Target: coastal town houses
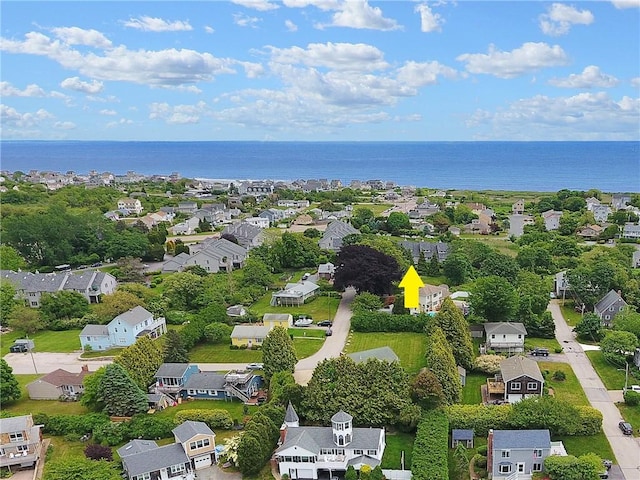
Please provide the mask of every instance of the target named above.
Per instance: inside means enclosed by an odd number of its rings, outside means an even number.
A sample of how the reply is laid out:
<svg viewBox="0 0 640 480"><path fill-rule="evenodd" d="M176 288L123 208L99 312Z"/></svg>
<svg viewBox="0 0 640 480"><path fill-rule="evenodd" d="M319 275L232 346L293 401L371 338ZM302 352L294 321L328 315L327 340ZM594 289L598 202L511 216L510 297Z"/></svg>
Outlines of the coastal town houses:
<svg viewBox="0 0 640 480"><path fill-rule="evenodd" d="M603 325L610 326L613 322L615 316L623 310L628 305L621 295L621 293L614 290L611 290L594 305L594 312L602 321Z"/></svg>
<svg viewBox="0 0 640 480"><path fill-rule="evenodd" d="M623 228L622 235L621 233L622 238L629 239L640 239L640 222L636 223L630 222L626 222Z"/></svg>
<svg viewBox="0 0 640 480"><path fill-rule="evenodd" d="M486 338L486 349L510 354L524 352L524 343L527 332L523 324L516 322L486 322L484 326Z"/></svg>
<svg viewBox="0 0 640 480"><path fill-rule="evenodd" d="M547 231L557 230L560 225L560 219L562 216L563 212L553 210L549 210L542 213L542 217Z"/></svg>
<svg viewBox="0 0 640 480"><path fill-rule="evenodd" d="M632 259L632 268L640 268L640 250L636 250L633 252Z"/></svg>
<svg viewBox="0 0 640 480"><path fill-rule="evenodd" d="M272 298L270 304L272 306L301 306L310 298L314 297L319 289L318 285L308 280L303 280L293 283L287 283L283 289L272 294Z"/></svg>
<svg viewBox="0 0 640 480"><path fill-rule="evenodd" d="M631 201L631 195L624 193L615 193L612 195L611 204L613 209L617 211L617 210L624 209Z"/></svg>
<svg viewBox="0 0 640 480"><path fill-rule="evenodd" d="M99 303L100 295L111 294L116 290L117 282L114 276L108 273L95 270L88 270L82 273L74 273L68 272L43 274L18 271L0 270L1 279L12 283L16 290L16 299L24 301L27 306L38 309L43 293L54 294L60 291L74 291L84 296L89 303Z"/></svg>
<svg viewBox="0 0 640 480"><path fill-rule="evenodd" d="M595 222L599 224L603 224L608 221L609 216L612 212L612 208L608 205L596 205L591 210L593 214Z"/></svg>
<svg viewBox="0 0 640 480"><path fill-rule="evenodd" d="M450 294L448 286L444 284L437 286L426 284L424 286L419 288L418 294L419 300L419 309L411 309L411 313L415 314L420 313L430 313L437 312L442 304L442 303Z"/></svg>
<svg viewBox="0 0 640 480"><path fill-rule="evenodd" d="M501 361L500 366L500 378L504 385L504 394L502 400L509 403L516 403L523 399L531 397L542 396L543 394L544 379L536 361L520 355L514 355Z"/></svg>
<svg viewBox="0 0 640 480"><path fill-rule="evenodd" d="M221 233L231 235L236 238L239 244L249 250L262 244L264 240L264 234L263 229L244 222L240 222L228 225L227 225Z"/></svg>
<svg viewBox="0 0 640 480"><path fill-rule="evenodd" d="M166 333L167 329L166 322L164 317L154 318L154 315L141 306L137 306L117 316L106 325L101 325L89 324L85 326L79 335L81 345L83 350L107 350L112 348L129 346L134 344L137 339L143 336L147 336L151 338L156 338Z"/></svg>
<svg viewBox="0 0 640 480"><path fill-rule="evenodd" d="M512 214L522 215L525 211L525 203L524 199L521 199L512 204Z"/></svg>
<svg viewBox="0 0 640 480"><path fill-rule="evenodd" d="M320 248L328 250L339 251L342 245L342 239L348 235L357 234L361 232L350 224L339 220L335 220L330 222L324 232L322 237L319 241Z"/></svg>
<svg viewBox="0 0 640 480"><path fill-rule="evenodd" d="M122 212L127 212L130 214L139 215L143 211L143 207L139 199L129 198L122 198L117 201L117 209Z"/></svg>
<svg viewBox="0 0 640 480"><path fill-rule="evenodd" d="M122 461L125 477L129 480L195 480L192 464L183 447L180 443L173 443L168 445L160 446L153 440L142 440L136 439L129 442L117 450L118 454Z"/></svg>
<svg viewBox="0 0 640 480"><path fill-rule="evenodd" d="M27 384L26 388L29 398L33 400L57 400L61 398L70 398L75 399L84 392L83 380L89 373L88 364L83 364L79 373L75 373L59 368Z"/></svg>
<svg viewBox="0 0 640 480"><path fill-rule="evenodd" d="M292 480L303 479L334 478L334 476L344 474L350 465L358 472L365 464L371 468L380 465L386 445L385 430L381 428L353 428L353 416L341 410L331 417L331 427L313 426L299 426L299 418L292 405L289 403L281 430L279 446L274 455L280 475L288 475Z"/></svg>
<svg viewBox="0 0 640 480"><path fill-rule="evenodd" d="M428 263L435 254L437 259L440 263L447 259L449 252L449 244L442 242L425 242L401 241L400 245L411 253L414 264L417 264L422 254Z"/></svg>
<svg viewBox="0 0 640 480"><path fill-rule="evenodd" d="M43 425L38 425L34 424L32 414L26 415L0 418L0 467L6 467L10 469L12 467L29 468L34 466L42 454L42 430Z"/></svg>

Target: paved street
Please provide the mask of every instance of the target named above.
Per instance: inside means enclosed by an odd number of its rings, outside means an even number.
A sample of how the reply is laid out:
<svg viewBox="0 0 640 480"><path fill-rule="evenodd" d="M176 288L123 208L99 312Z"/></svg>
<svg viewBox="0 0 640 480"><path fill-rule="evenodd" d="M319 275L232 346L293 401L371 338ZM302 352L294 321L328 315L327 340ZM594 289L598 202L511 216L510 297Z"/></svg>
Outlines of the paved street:
<svg viewBox="0 0 640 480"><path fill-rule="evenodd" d="M79 356L82 352L68 353L60 353L40 352L31 354L27 353L9 353L3 357L12 368L14 374L44 374L49 373L59 368L76 373L80 372L82 365L88 365L90 371L94 371L104 365L111 363L111 360L80 360Z"/></svg>
<svg viewBox="0 0 640 480"><path fill-rule="evenodd" d="M603 430L607 437L615 455L618 463L626 480L636 480L640 478L640 447L639 438L623 435L618 427L618 423L622 418L613 400L621 398L619 392L608 392L591 364L582 347L575 339L574 334L563 318L557 300L553 300L547 308L552 314L556 328L556 339L564 346L568 362L572 367L585 392L586 396L593 407L601 411L603 415Z"/></svg>

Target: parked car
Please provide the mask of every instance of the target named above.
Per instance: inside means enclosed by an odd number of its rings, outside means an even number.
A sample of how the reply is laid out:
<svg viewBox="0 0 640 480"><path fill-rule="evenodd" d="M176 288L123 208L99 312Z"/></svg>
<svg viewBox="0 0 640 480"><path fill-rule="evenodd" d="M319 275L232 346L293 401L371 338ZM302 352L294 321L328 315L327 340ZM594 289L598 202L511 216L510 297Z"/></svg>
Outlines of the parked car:
<svg viewBox="0 0 640 480"><path fill-rule="evenodd" d="M264 368L264 364L262 363L249 363L246 368L250 370L260 370Z"/></svg>
<svg viewBox="0 0 640 480"><path fill-rule="evenodd" d="M20 353L27 352L28 350L27 346L24 344L13 344L15 345L11 345L9 350L10 350L11 353Z"/></svg>
<svg viewBox="0 0 640 480"><path fill-rule="evenodd" d="M619 427L621 431L622 431L624 435L632 435L633 433L633 429L631 424L627 422L623 421L619 422Z"/></svg>
<svg viewBox="0 0 640 480"><path fill-rule="evenodd" d="M91 267L99 267L103 265L103 263L101 262L97 262L92 264L91 263Z"/></svg>
<svg viewBox="0 0 640 480"><path fill-rule="evenodd" d="M332 335L332 331L330 328L326 330L325 333L326 336L330 336Z"/></svg>
<svg viewBox="0 0 640 480"><path fill-rule="evenodd" d="M640 393L640 385L631 385L627 387L625 391L632 391Z"/></svg>
<svg viewBox="0 0 640 480"><path fill-rule="evenodd" d="M329 320L324 320L322 321L317 323L318 326L323 327L332 327L332 322Z"/></svg>
<svg viewBox="0 0 640 480"><path fill-rule="evenodd" d="M536 356L547 356L549 355L549 351L548 348L539 347L535 347L531 352L531 355Z"/></svg>
<svg viewBox="0 0 640 480"><path fill-rule="evenodd" d="M310 326L313 322L312 319L308 318L300 318L294 322L294 326L297 327L306 327Z"/></svg>

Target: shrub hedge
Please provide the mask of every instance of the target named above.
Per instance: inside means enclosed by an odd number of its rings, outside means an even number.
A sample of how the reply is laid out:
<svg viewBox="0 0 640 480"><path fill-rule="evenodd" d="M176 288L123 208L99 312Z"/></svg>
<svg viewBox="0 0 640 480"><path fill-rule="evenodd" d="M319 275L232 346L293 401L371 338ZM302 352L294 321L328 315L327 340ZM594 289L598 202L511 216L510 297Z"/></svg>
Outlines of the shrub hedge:
<svg viewBox="0 0 640 480"><path fill-rule="evenodd" d="M430 324L431 317L427 315L411 315L407 314L399 315L391 315L387 313L379 312L360 312L354 314L351 320L351 326L354 331L359 332L414 332L419 333L424 332L426 327Z"/></svg>
<svg viewBox="0 0 640 480"><path fill-rule="evenodd" d="M217 409L186 409L176 413L174 419L174 423L178 425L187 420L198 421L204 422L212 429L231 429L233 425L233 420L230 414L227 410Z"/></svg>
<svg viewBox="0 0 640 480"><path fill-rule="evenodd" d="M446 412L439 410L431 410L423 413L422 419L418 425L416 436L414 443L412 457L412 478L415 480L449 480L448 465L448 441L449 423Z"/></svg>

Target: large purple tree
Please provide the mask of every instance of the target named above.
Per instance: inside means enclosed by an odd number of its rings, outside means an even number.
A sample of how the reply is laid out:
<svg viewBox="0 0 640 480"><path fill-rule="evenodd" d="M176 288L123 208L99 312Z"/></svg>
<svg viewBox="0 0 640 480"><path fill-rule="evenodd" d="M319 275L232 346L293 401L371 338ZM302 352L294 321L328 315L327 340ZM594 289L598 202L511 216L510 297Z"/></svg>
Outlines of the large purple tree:
<svg viewBox="0 0 640 480"><path fill-rule="evenodd" d="M336 289L341 290L352 285L358 292L365 291L378 295L388 294L392 293L392 283L401 279L402 275L399 265L394 258L368 246L362 245L350 245L342 247L337 257L334 284Z"/></svg>

